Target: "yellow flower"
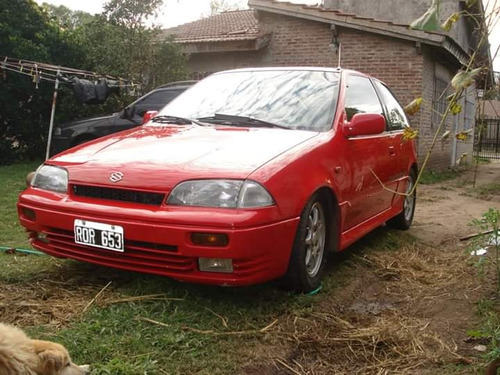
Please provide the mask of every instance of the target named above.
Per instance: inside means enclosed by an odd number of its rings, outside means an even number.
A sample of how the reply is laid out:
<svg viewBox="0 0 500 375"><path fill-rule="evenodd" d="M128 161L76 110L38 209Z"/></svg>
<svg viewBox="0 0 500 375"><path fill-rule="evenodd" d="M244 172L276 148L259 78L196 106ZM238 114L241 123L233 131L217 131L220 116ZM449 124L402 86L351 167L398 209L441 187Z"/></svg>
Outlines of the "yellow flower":
<svg viewBox="0 0 500 375"><path fill-rule="evenodd" d="M468 138L471 131L472 130L468 130L466 131L462 131L456 134L455 136L457 140L463 141L467 141Z"/></svg>
<svg viewBox="0 0 500 375"><path fill-rule="evenodd" d="M450 110L453 115L457 115L458 114L462 111L462 107L459 103L455 102L453 102L450 107Z"/></svg>

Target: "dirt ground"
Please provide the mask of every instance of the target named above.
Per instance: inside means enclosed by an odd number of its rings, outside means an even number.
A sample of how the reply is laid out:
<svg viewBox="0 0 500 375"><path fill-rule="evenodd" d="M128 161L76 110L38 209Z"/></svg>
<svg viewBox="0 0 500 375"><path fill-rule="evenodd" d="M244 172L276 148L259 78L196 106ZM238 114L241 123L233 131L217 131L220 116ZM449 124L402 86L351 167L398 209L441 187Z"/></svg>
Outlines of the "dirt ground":
<svg viewBox="0 0 500 375"><path fill-rule="evenodd" d="M476 305L477 300L492 298L493 283L481 281L467 251L467 242L460 241L460 237L478 230L468 225L472 219L478 218L491 207L500 208L500 191L489 191L480 188L500 183L500 163L480 164L476 174L472 167L456 179L432 185L419 185L416 216L412 228L404 233L381 227L347 251L332 258L323 290L311 299L311 307L301 312L293 310L274 317L278 322L263 335L247 338L254 343L241 370L242 374L459 374L482 373L485 361L474 347L480 343L467 337L467 331L476 328L479 323ZM0 315L8 322L23 326L44 325L63 327L79 316L107 280L89 278L89 268L72 266L58 270L51 267L49 273L41 273L31 280L31 285L16 279L0 287Z"/></svg>
<svg viewBox="0 0 500 375"><path fill-rule="evenodd" d="M339 258L345 270L332 269L334 279L349 274L345 280L339 280L340 286L319 302L307 316L289 316L280 324L278 333L269 340L263 351L273 353L267 365L249 365L242 373L249 374L403 374L483 374L486 361L474 347L484 342L467 337L467 331L475 329L479 324L476 302L481 299L492 299L494 279L481 282L467 249L468 243L459 239L465 235L475 233L479 230L469 225L472 219L478 218L491 207L500 208L500 190L484 193L482 188L500 183L500 163L479 165L477 173L472 167L456 179L436 184L419 186L417 209L413 225L407 233L417 239L411 243L389 251L377 247L377 241L399 233L381 228Z"/></svg>
<svg viewBox="0 0 500 375"><path fill-rule="evenodd" d="M419 199L413 225L409 232L424 242L435 246L443 243L454 242L458 237L476 231L468 225L473 218L478 218L491 207L500 207L500 192L483 196L474 192L484 186L495 184L500 184L500 162L479 165L476 173L472 167L458 178L454 180L432 185L419 185ZM476 179L475 187L472 185Z"/></svg>

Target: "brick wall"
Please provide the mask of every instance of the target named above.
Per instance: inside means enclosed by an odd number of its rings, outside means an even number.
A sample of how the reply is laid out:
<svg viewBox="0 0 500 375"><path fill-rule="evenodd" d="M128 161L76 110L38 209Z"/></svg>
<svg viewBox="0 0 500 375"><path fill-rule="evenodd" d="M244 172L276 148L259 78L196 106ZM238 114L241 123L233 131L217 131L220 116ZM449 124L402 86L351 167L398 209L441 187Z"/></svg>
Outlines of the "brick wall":
<svg viewBox="0 0 500 375"><path fill-rule="evenodd" d="M422 95L425 107L429 109L423 112L420 119L419 149L420 159L423 159L432 142L439 124L436 120L433 121L432 111L431 111L433 100L435 96L435 84L436 76L443 80L449 82L451 78L451 73L434 61L433 56L433 52L429 47L423 46L422 50L422 54L424 58L423 80L423 88ZM451 166L451 150L452 144L451 137L444 141L441 141L441 137L444 132L452 129L452 119L449 118L445 127L438 136L439 138L434 148L428 165L433 169L443 169Z"/></svg>
<svg viewBox="0 0 500 375"><path fill-rule="evenodd" d="M338 65L337 55L331 46L332 36L329 24L297 18L261 12L259 15L259 24L262 31L272 33L272 37L266 60L270 65L277 66L312 66L335 67Z"/></svg>
<svg viewBox="0 0 500 375"><path fill-rule="evenodd" d="M434 92L435 63L432 51L425 46L419 47L413 42L361 31L339 27L337 31L342 52L340 65L344 68L358 70L379 79L388 85L403 106L420 96L424 97L424 104L416 115L410 117L411 126L420 130L420 136L417 142L419 162L421 164L435 134L436 126L431 124L432 103ZM278 66L325 66L336 67L338 63L338 56L332 46L332 32L329 24L262 12L259 17L261 30L274 33L266 60L267 65ZM443 169L451 166L451 139L446 142L439 142L435 147L428 165L431 169ZM446 80L450 80L454 73L446 70ZM447 130L451 128L453 119L449 119ZM463 152L464 145L460 145L458 152Z"/></svg>
<svg viewBox="0 0 500 375"><path fill-rule="evenodd" d="M417 49L414 42L402 40L356 30L340 28L339 37L342 52L341 63L342 67L361 71L381 80L388 85L403 106L423 95L424 90L433 90L422 85L422 76L428 73L425 60L421 50ZM431 125L423 120L430 117L430 109L426 106L422 106L420 111L409 118L411 126L419 130L421 134L424 128ZM420 139L416 140L420 165L423 153Z"/></svg>
<svg viewBox="0 0 500 375"><path fill-rule="evenodd" d="M435 58L431 49L425 46L417 47L414 42L346 28L338 27L337 32L342 52L341 67L361 71L379 79L388 85L403 106L422 95L425 103L417 114L410 118L411 125L420 130L420 136L417 141L420 165L433 138L435 129L431 120L432 105L436 67ZM338 66L338 55L332 45L332 31L329 24L265 12L258 12L259 26L262 32L273 34L270 45L263 51L233 54L229 53L215 55L201 54L197 63L192 68L200 69L204 66L210 66L212 71L239 67L262 66L313 66L334 67ZM451 166L451 141L437 144L430 160L429 166L434 169L441 169ZM446 72L448 81L454 73L450 70ZM464 148L462 144L459 152L463 152Z"/></svg>
<svg viewBox="0 0 500 375"><path fill-rule="evenodd" d="M342 51L341 64L343 68L358 70L379 79L388 85L401 103L405 105L417 97L421 96L422 86L423 56L418 52L414 42L402 40L351 29L341 28L338 33Z"/></svg>
<svg viewBox="0 0 500 375"><path fill-rule="evenodd" d="M221 52L213 53L197 53L189 55L188 63L188 67L192 73L192 77L195 79L199 79L205 77L210 74L218 71L255 66L261 66L265 65L266 57L268 53L266 49L258 51Z"/></svg>

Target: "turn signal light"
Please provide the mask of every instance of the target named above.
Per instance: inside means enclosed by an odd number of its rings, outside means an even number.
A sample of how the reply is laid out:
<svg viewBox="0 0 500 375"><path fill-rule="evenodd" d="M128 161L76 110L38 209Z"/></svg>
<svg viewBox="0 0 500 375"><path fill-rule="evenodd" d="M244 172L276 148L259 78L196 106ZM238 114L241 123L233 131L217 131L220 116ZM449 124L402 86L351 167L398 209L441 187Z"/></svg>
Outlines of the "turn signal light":
<svg viewBox="0 0 500 375"><path fill-rule="evenodd" d="M219 233L191 233L191 240L193 244L202 246L219 247L223 247L227 246L229 241L227 234Z"/></svg>
<svg viewBox="0 0 500 375"><path fill-rule="evenodd" d="M22 207L21 210L23 216L28 219L32 221L36 221L36 214L34 210L24 207Z"/></svg>

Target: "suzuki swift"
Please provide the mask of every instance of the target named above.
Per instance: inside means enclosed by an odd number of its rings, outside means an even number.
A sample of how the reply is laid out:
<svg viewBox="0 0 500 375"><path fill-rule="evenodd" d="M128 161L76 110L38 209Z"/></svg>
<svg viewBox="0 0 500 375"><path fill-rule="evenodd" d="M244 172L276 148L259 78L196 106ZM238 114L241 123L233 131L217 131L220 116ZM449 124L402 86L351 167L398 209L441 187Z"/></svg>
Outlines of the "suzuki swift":
<svg viewBox="0 0 500 375"><path fill-rule="evenodd" d="M19 196L18 207L20 222L28 231L33 247L55 257L68 258L126 270L162 275L182 281L231 286L249 285L279 278L293 291L307 292L318 288L325 271L327 252L343 250L359 238L384 223L396 228L408 229L412 221L416 202L415 184L417 169L414 142L403 137L408 121L402 108L386 85L376 79L355 71L326 68L255 68L220 72L207 77L176 98L143 126L108 136L71 149L48 160L39 167L26 190Z"/></svg>

